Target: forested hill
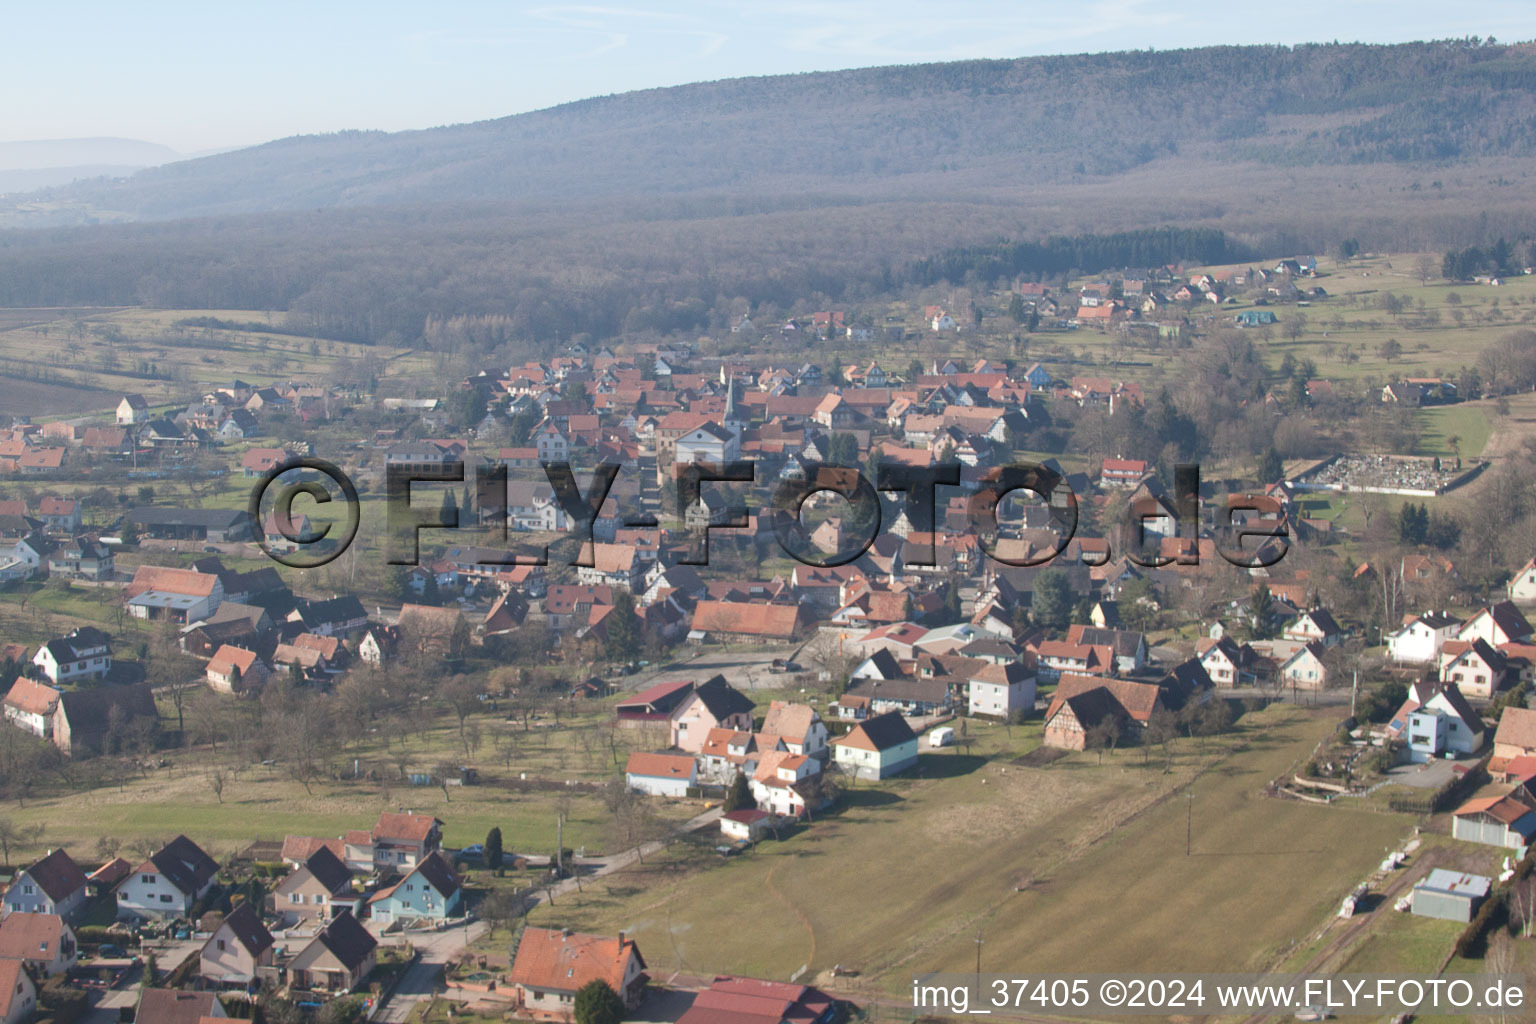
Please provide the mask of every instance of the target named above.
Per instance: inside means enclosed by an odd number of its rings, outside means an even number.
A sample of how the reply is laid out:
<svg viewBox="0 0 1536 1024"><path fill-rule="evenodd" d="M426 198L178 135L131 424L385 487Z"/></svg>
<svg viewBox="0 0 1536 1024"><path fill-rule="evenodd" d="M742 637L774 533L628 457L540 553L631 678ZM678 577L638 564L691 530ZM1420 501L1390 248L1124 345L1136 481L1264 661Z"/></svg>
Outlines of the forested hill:
<svg viewBox="0 0 1536 1024"><path fill-rule="evenodd" d="M863 198L933 192L935 175L954 189L1006 189L1098 179L1158 164L1258 164L1272 168L1416 162L1463 162L1536 153L1536 47L1456 41L1383 46L1322 44L1293 47L1231 47L949 63L723 81L604 97L487 122L394 134L359 132L297 138L140 172L122 181L96 180L0 202L0 223L10 226L112 217L146 219L391 203L558 201L713 191L773 195L846 190Z"/></svg>

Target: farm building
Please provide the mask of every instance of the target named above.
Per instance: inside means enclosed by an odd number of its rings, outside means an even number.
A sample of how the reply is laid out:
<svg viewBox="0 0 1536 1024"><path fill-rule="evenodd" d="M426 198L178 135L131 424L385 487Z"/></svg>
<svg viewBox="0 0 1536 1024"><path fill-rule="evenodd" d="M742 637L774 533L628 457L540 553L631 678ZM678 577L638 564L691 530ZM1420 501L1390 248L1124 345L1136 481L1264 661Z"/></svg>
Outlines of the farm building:
<svg viewBox="0 0 1536 1024"><path fill-rule="evenodd" d="M1468 801L1453 813L1453 838L1514 849L1526 845L1536 832L1536 810L1512 793L1501 796L1483 797Z"/></svg>
<svg viewBox="0 0 1536 1024"><path fill-rule="evenodd" d="M1437 868L1413 888L1411 899L1411 910L1414 915L1461 922L1469 922L1490 891L1490 878Z"/></svg>

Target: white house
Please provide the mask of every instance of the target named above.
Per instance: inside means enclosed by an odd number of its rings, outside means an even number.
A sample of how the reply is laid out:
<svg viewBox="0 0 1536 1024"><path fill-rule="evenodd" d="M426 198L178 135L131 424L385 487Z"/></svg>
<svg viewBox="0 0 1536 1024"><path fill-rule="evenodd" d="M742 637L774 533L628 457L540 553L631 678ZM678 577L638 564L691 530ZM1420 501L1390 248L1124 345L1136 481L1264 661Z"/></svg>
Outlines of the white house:
<svg viewBox="0 0 1536 1024"><path fill-rule="evenodd" d="M45 739L51 737L53 716L58 704L60 691L48 685L23 677L18 677L4 699L4 718L13 725Z"/></svg>
<svg viewBox="0 0 1536 1024"><path fill-rule="evenodd" d="M695 758L687 756L657 753L636 752L631 754L626 765L626 783L630 789L647 795L681 797L697 784L697 768Z"/></svg>
<svg viewBox="0 0 1536 1024"><path fill-rule="evenodd" d="M967 682L967 711L969 715L1005 719L1015 712L1029 713L1034 709L1036 698L1036 677L1021 661L1000 664L989 663L974 672Z"/></svg>
<svg viewBox="0 0 1536 1024"><path fill-rule="evenodd" d="M120 885L117 891L118 919L144 918L159 919L186 916L195 901L212 887L218 867L211 857L186 836L179 835L138 867Z"/></svg>
<svg viewBox="0 0 1536 1024"><path fill-rule="evenodd" d="M1296 689L1319 690L1323 688L1326 682L1328 672L1323 660L1324 648L1320 643L1312 642L1299 647L1280 666L1280 676L1284 683Z"/></svg>
<svg viewBox="0 0 1536 1024"><path fill-rule="evenodd" d="M93 627L78 627L63 637L49 641L41 646L33 660L47 678L55 684L105 678L112 665L110 641L105 633Z"/></svg>
<svg viewBox="0 0 1536 1024"><path fill-rule="evenodd" d="M1447 684L1416 708L1408 712L1406 718L1406 737L1411 760L1422 763L1431 757L1467 755L1477 752L1483 746L1485 727L1482 718L1472 709L1456 684Z"/></svg>
<svg viewBox="0 0 1536 1024"><path fill-rule="evenodd" d="M8 915L14 913L53 914L67 920L84 906L86 898L87 878L64 849L60 848L52 851L16 875L5 894L4 912Z"/></svg>
<svg viewBox="0 0 1536 1024"><path fill-rule="evenodd" d="M1479 639L1494 648L1507 643L1523 641L1532 635L1532 628L1524 616L1512 602L1504 601L1484 607L1464 622L1456 635L1457 639L1469 641Z"/></svg>
<svg viewBox="0 0 1536 1024"><path fill-rule="evenodd" d="M717 465L740 459L740 443L738 434L710 420L675 439L674 461L678 463L708 463Z"/></svg>
<svg viewBox="0 0 1536 1024"><path fill-rule="evenodd" d="M811 790L808 780L821 772L821 762L815 758L784 752L763 753L749 783L749 787L758 808L780 816L802 817L812 801Z"/></svg>
<svg viewBox="0 0 1536 1024"><path fill-rule="evenodd" d="M1438 662L1443 643L1454 637L1460 625L1459 620L1443 612L1432 611L1408 618L1398 630L1387 637L1387 649L1390 660L1402 664L1432 664Z"/></svg>
<svg viewBox="0 0 1536 1024"><path fill-rule="evenodd" d="M1536 603L1536 558L1532 558L1525 563L1510 580L1507 589L1510 600L1524 604Z"/></svg>
<svg viewBox="0 0 1536 1024"><path fill-rule="evenodd" d="M58 915L50 914L18 912L8 915L0 924L0 958L20 960L47 977L67 972L77 960L77 945L75 933Z"/></svg>
<svg viewBox="0 0 1536 1024"><path fill-rule="evenodd" d="M118 426L132 426L149 421L149 409L146 401L142 395L136 394L125 394L121 400L116 410L116 422Z"/></svg>
<svg viewBox="0 0 1536 1024"><path fill-rule="evenodd" d="M0 1024L18 1024L31 1018L37 1005L37 991L36 986L23 968L23 960L0 958Z"/></svg>

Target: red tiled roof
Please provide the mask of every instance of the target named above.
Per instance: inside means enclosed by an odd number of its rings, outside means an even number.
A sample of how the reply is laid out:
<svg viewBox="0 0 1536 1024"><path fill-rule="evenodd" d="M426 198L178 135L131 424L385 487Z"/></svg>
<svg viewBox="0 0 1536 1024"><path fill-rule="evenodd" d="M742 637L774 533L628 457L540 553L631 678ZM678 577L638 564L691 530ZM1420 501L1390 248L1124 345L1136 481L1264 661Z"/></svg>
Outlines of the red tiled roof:
<svg viewBox="0 0 1536 1024"><path fill-rule="evenodd" d="M523 932L511 971L511 982L526 988L574 993L593 980L603 980L617 993L623 994L626 969L632 955L643 969L645 965L637 946L630 939L583 934L550 929L528 928Z"/></svg>

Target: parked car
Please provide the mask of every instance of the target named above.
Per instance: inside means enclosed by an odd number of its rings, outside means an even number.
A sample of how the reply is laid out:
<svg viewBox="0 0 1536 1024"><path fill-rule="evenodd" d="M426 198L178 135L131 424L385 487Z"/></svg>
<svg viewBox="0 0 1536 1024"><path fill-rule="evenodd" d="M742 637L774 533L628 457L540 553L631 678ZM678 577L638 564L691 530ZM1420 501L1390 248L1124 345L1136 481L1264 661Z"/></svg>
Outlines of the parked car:
<svg viewBox="0 0 1536 1024"><path fill-rule="evenodd" d="M461 848L460 854L464 856L477 857L483 857L484 853L484 844L476 843Z"/></svg>

